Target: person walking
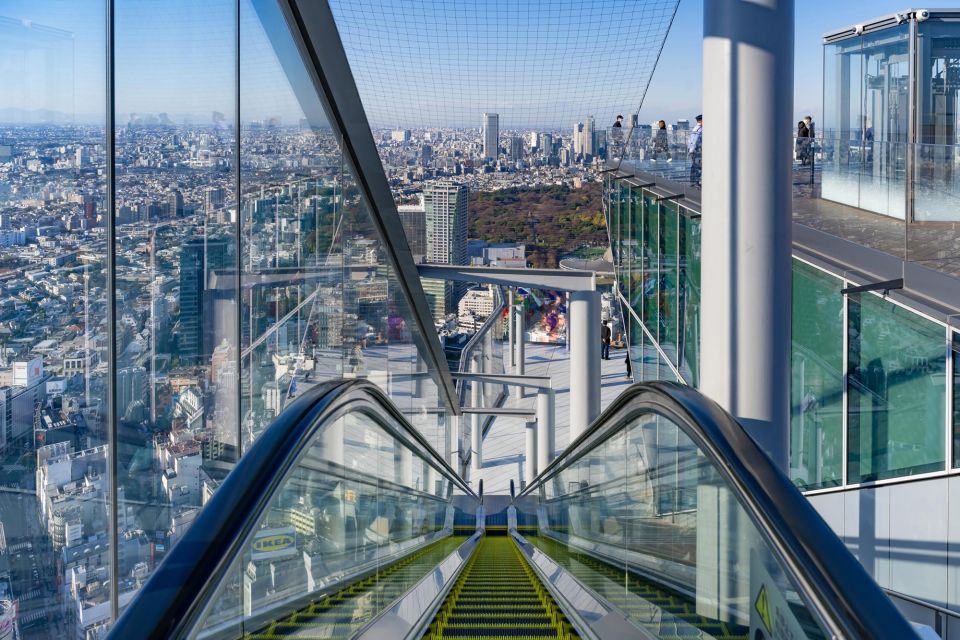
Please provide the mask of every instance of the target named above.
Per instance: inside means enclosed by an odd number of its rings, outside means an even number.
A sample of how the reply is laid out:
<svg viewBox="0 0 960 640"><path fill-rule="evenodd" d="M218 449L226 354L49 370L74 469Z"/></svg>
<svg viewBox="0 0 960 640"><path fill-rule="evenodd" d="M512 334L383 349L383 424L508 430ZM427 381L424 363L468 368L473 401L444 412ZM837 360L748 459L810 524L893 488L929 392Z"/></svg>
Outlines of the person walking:
<svg viewBox="0 0 960 640"><path fill-rule="evenodd" d="M601 356L603 360L609 360L611 336L611 331L607 320L603 320L601 330L601 339L602 351Z"/></svg>
<svg viewBox="0 0 960 640"><path fill-rule="evenodd" d="M696 116L696 125L690 133L688 144L688 151L690 156L691 162L689 177L690 184L697 187L701 187L702 165L702 142L703 120L702 113Z"/></svg>
<svg viewBox="0 0 960 640"><path fill-rule="evenodd" d="M809 130L804 120L800 120L797 125L795 148L796 157L801 163L804 167L808 164L807 159L809 143Z"/></svg>
<svg viewBox="0 0 960 640"><path fill-rule="evenodd" d="M668 137L665 120L660 119L657 124L658 126L654 139L654 159L659 160L662 155L666 156L667 161L670 161Z"/></svg>
<svg viewBox="0 0 960 640"><path fill-rule="evenodd" d="M632 378L632 364L629 349L627 349L625 359L626 370L625 374L627 378Z"/></svg>

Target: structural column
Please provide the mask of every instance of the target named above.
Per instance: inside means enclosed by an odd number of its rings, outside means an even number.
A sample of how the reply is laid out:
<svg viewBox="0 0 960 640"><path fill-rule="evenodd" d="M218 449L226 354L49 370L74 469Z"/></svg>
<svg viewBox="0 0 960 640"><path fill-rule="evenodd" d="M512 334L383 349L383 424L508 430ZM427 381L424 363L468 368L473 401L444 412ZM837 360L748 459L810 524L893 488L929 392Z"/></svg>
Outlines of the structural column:
<svg viewBox="0 0 960 640"><path fill-rule="evenodd" d="M516 312L513 320L515 327L514 335L516 351L516 371L517 375L525 375L525 352L524 321L523 307L521 306L516 308ZM521 389L521 397L523 397L522 388Z"/></svg>
<svg viewBox="0 0 960 640"><path fill-rule="evenodd" d="M538 390L536 405L537 442L537 473L543 472L553 459L555 448L555 393L553 389L543 388Z"/></svg>
<svg viewBox="0 0 960 640"><path fill-rule="evenodd" d="M514 291L512 287L507 289L508 305L508 311L507 322L509 361L510 371L516 364L514 325Z"/></svg>
<svg viewBox="0 0 960 640"><path fill-rule="evenodd" d="M568 336L570 347L570 438L571 442L584 432L592 421L599 415L600 407L601 368L600 363L600 327L601 305L600 293L596 291L576 291L570 293L569 313L571 321Z"/></svg>
<svg viewBox="0 0 960 640"><path fill-rule="evenodd" d="M704 4L703 79L704 113L702 195L702 359L701 390L735 416L776 462L786 470L788 453L791 311L791 233L793 88L794 0L713 0Z"/></svg>
<svg viewBox="0 0 960 640"><path fill-rule="evenodd" d="M537 423L534 419L533 421L527 421L525 425L525 448L524 481L528 487L533 481L538 471L537 466L537 460L538 456L537 451Z"/></svg>
<svg viewBox="0 0 960 640"><path fill-rule="evenodd" d="M482 440L481 425L482 423L480 414L470 414L471 430L471 467L472 471L478 471L482 466ZM481 402L480 395L480 384L475 380L471 380L470 384L471 400L471 407L480 407ZM480 373L480 362L475 355L471 360L470 367L472 373Z"/></svg>
<svg viewBox="0 0 960 640"><path fill-rule="evenodd" d="M460 473L460 464L461 436L460 422L463 416L450 415L450 428L448 437L451 443L449 450L449 455L447 458L451 467L458 473Z"/></svg>

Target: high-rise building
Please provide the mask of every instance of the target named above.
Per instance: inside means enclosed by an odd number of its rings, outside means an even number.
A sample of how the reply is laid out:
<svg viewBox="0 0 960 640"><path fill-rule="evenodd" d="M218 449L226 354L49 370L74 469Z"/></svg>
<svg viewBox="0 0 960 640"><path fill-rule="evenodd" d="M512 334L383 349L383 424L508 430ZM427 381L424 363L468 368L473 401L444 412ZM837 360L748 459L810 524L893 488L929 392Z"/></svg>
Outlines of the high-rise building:
<svg viewBox="0 0 960 640"><path fill-rule="evenodd" d="M499 154L499 116L495 113L483 113L483 154L485 159L491 159L496 160Z"/></svg>
<svg viewBox="0 0 960 640"><path fill-rule="evenodd" d="M595 132L595 120L593 116L589 116L585 121L582 134L582 153L584 156L589 155L596 155L597 153L596 137Z"/></svg>
<svg viewBox="0 0 960 640"><path fill-rule="evenodd" d="M205 355L214 345L205 344L204 333L212 334L214 321L210 314L205 312L205 306L209 306L205 294L206 284L211 271L227 267L229 259L226 240L214 238L210 239L196 238L186 242L181 249L180 264L180 307L178 349L182 364L194 365L202 363Z"/></svg>
<svg viewBox="0 0 960 640"><path fill-rule="evenodd" d="M403 143L409 141L411 137L411 130L402 130L398 129L391 132L391 137L392 141L397 142Z"/></svg>
<svg viewBox="0 0 960 640"><path fill-rule="evenodd" d="M83 195L83 216L86 220L89 226L91 227L95 225L97 220L97 205L95 197L92 195Z"/></svg>
<svg viewBox="0 0 960 640"><path fill-rule="evenodd" d="M584 152L584 145L583 141L584 131L584 122L578 122L573 126L572 146L573 156L581 156Z"/></svg>
<svg viewBox="0 0 960 640"><path fill-rule="evenodd" d="M399 205L397 208L411 251L415 259L422 259L426 253L426 232L425 209L422 194L421 199L419 204L411 205Z"/></svg>
<svg viewBox="0 0 960 640"><path fill-rule="evenodd" d="M168 204L170 217L179 218L184 215L184 201L182 193L178 190L174 190L169 196Z"/></svg>
<svg viewBox="0 0 960 640"><path fill-rule="evenodd" d="M425 167L429 165L433 157L433 149L431 145L427 144L423 144L421 150L421 165Z"/></svg>
<svg viewBox="0 0 960 640"><path fill-rule="evenodd" d="M206 189L204 193L204 204L206 213L211 213L223 205L225 197L225 189L218 187L212 187Z"/></svg>
<svg viewBox="0 0 960 640"><path fill-rule="evenodd" d="M523 139L519 136L512 136L510 142L510 158L515 161L522 159L523 155Z"/></svg>
<svg viewBox="0 0 960 640"><path fill-rule="evenodd" d="M468 264L467 233L469 188L450 179L429 184L424 192L424 203L426 231L426 261L432 263L463 265ZM434 284L425 284L435 319L442 319L446 313L455 313L457 302L465 289L461 284L445 283L440 292Z"/></svg>

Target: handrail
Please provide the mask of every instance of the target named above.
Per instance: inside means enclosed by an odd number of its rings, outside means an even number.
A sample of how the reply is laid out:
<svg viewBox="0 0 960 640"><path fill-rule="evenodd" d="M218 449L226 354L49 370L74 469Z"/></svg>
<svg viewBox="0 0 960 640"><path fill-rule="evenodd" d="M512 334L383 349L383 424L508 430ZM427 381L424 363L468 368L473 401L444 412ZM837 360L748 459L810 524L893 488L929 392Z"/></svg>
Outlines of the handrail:
<svg viewBox="0 0 960 640"><path fill-rule="evenodd" d="M851 638L897 639L916 637L915 631L807 500L729 413L695 389L672 382L646 382L632 385L617 398L564 453L553 461L519 497L527 496L641 415L654 413L669 419L681 429L713 464L728 483L763 535L806 592L816 596L814 604L840 637Z"/></svg>
<svg viewBox="0 0 960 640"><path fill-rule="evenodd" d="M156 570L112 628L110 638L136 638L163 640L185 636L202 613L259 520L292 470L314 442L314 436L332 419L338 418L348 409L362 409L410 446L421 449L441 472L466 494L479 499L474 492L439 455L376 385L364 379L327 381L305 392L271 423L240 460L198 516L186 534Z"/></svg>
<svg viewBox="0 0 960 640"><path fill-rule="evenodd" d="M481 338L492 329L505 306L504 297L502 293L501 288L498 286L493 288L497 293L499 303L492 313L486 318L484 322L462 349L458 368L459 373L467 373L464 368L469 361L469 356ZM465 386L462 380L456 381L458 391Z"/></svg>

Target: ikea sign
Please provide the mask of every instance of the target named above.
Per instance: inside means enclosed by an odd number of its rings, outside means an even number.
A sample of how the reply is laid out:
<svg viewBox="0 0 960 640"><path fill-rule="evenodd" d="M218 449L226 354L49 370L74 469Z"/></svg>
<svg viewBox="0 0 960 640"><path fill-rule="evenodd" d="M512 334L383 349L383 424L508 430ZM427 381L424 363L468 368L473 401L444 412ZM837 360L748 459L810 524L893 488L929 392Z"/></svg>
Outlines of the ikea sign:
<svg viewBox="0 0 960 640"><path fill-rule="evenodd" d="M295 529L291 528L281 528L279 529L268 529L258 532L255 536L252 543L252 560L266 560L292 556L297 554Z"/></svg>

